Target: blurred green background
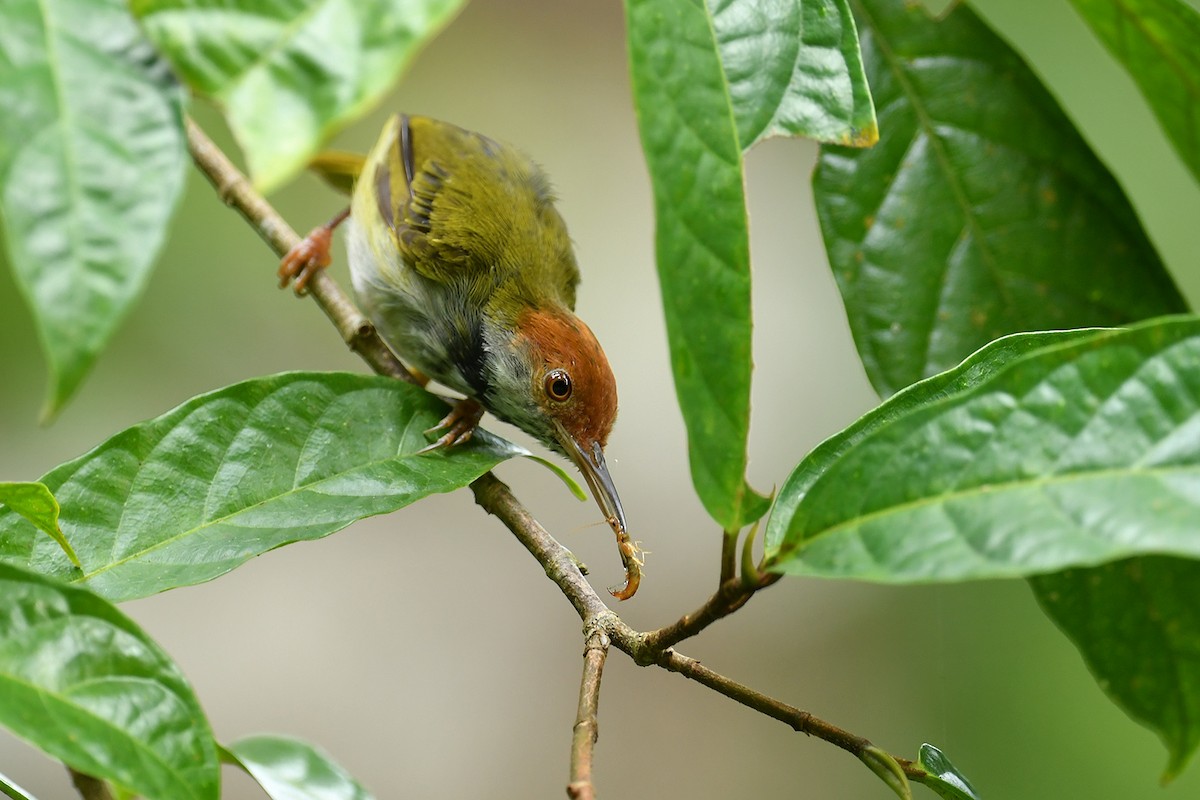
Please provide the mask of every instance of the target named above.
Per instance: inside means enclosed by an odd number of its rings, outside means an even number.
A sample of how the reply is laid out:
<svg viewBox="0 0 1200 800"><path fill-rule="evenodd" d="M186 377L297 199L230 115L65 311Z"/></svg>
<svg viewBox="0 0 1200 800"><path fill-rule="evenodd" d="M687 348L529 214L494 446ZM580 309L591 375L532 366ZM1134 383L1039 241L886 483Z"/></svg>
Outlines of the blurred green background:
<svg viewBox="0 0 1200 800"><path fill-rule="evenodd" d="M380 798L562 797L582 647L577 616L511 536L460 492L354 526L336 536L271 553L212 583L125 606L177 660L192 680L222 740L264 730L303 736L328 750ZM621 416L610 446L610 463L634 533L651 553L641 592L618 610L635 628L656 628L701 603L715 588L719 535L691 491L682 426L671 384L653 257L651 197L631 111L620 4L551 0L476 0L420 57L385 107L343 134L336 145L365 151L389 110L434 115L521 145L553 175L584 273L579 310L605 345L620 382ZM942 747L987 799L1200 797L1200 766L1162 790L1157 779L1167 760L1157 741L1105 700L1071 646L1044 620L1023 582L902 589L787 579L681 649L716 669L908 756L925 740ZM0 274L0 480L32 479L134 422L162 413L189 397L249 377L290 369L363 369L312 305L274 289L274 258L195 172L149 291L77 397L50 428L36 426L45 374L30 320L5 268ZM817 147L804 141L770 141L747 158L755 266L756 354L751 479L762 490L777 485L808 450L877 403L858 363L820 241L808 183ZM853 759L686 681L613 654L604 673L596 778L601 795L612 798L785 796L883 799L889 791ZM1200 299L1200 191L1171 151L1129 79L1097 44L1065 1L980 0L975 7L1031 61L1129 191L1151 235L1194 304ZM499 471L549 529L591 566L596 585L618 584L622 576L610 534L545 471L531 464L508 464ZM0 731L0 770L42 798L72 797L62 769ZM342 201L305 176L272 198L302 232L333 215ZM227 770L226 798L262 797L247 778ZM194 114L223 144L229 141L212 110L198 104Z"/></svg>

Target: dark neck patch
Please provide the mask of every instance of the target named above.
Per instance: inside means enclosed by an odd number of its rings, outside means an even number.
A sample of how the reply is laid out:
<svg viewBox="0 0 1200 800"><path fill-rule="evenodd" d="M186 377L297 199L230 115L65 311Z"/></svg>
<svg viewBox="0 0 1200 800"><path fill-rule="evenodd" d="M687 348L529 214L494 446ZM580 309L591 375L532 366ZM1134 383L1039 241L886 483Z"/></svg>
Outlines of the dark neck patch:
<svg viewBox="0 0 1200 800"><path fill-rule="evenodd" d="M484 399L490 387L486 366L486 353L484 343L481 317L463 317L469 321L457 327L450 339L449 355L461 375L471 388L474 397Z"/></svg>

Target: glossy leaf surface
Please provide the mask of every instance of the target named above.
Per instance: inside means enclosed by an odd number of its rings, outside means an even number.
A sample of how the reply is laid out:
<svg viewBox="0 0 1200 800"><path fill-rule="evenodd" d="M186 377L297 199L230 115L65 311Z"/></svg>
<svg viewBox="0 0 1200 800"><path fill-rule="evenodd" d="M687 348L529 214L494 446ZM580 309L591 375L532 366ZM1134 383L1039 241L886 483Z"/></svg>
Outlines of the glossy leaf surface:
<svg viewBox="0 0 1200 800"><path fill-rule="evenodd" d="M219 100L245 153L254 182L265 191L274 188L303 168L328 136L369 109L391 87L422 44L437 33L462 5L462 0L409 0L400 4L391 0L131 0L130 6L151 38L190 86Z"/></svg>
<svg viewBox="0 0 1200 800"><path fill-rule="evenodd" d="M1047 345L991 366L987 347L959 369L982 373L968 388L947 392L954 383L943 378L920 384L897 399L916 407L897 416L887 402L854 427L819 446L786 481L767 529L768 566L779 571L890 582L948 581L1033 575L1155 552L1200 556L1195 526L1200 514L1200 385L1200 321L1184 317L1144 323L1134 328L1063 339L1063 334L1028 334L1021 337Z"/></svg>
<svg viewBox="0 0 1200 800"><path fill-rule="evenodd" d="M1075 644L1105 693L1130 716L1157 733L1170 754L1165 778L1179 774L1200 743L1200 608L1195 601L1200 579L1200 562L1170 557L1143 557L1087 569L1070 570L1033 579L1031 583L1043 609Z"/></svg>
<svg viewBox="0 0 1200 800"><path fill-rule="evenodd" d="M870 146L879 136L870 92L863 69L857 33L847 0L787 0L778 3L759 0L710 0L709 9L742 149L747 151L755 142L768 137L797 135L850 146Z"/></svg>
<svg viewBox="0 0 1200 800"><path fill-rule="evenodd" d="M219 795L219 762L209 726L189 685L168 656L135 624L107 602L89 592L7 564L0 564L0 724L56 758L87 774L114 783L151 800L215 800Z"/></svg>
<svg viewBox="0 0 1200 800"><path fill-rule="evenodd" d="M436 425L447 407L430 394L397 380L344 373L287 373L237 384L193 399L165 415L121 432L84 456L60 466L42 478L61 503L61 528L75 544L84 568L82 577L71 569L61 550L17 515L0 510L0 560L24 564L67 580L85 580L90 589L111 599L124 600L210 580L275 547L328 535L363 517L393 511L426 496L462 487L500 462L526 451L480 430L467 445L417 455L428 442L422 431Z"/></svg>
<svg viewBox="0 0 1200 800"><path fill-rule="evenodd" d="M1200 181L1200 13L1180 0L1070 0L1077 10L1108 49L1129 71L1179 155L1195 177Z"/></svg>
<svg viewBox="0 0 1200 800"><path fill-rule="evenodd" d="M272 800L372 800L372 796L325 752L306 742L283 736L259 735L244 738L228 746L227 751L247 773L251 775Z"/></svg>
<svg viewBox="0 0 1200 800"><path fill-rule="evenodd" d="M74 392L144 287L182 187L186 156L181 122L182 96L165 66L142 36L122 0L6 0L0 6L0 160L0 217L4 222L8 256L19 287L30 306L50 368L49 391L43 414L52 416Z"/></svg>
<svg viewBox="0 0 1200 800"><path fill-rule="evenodd" d="M1035 578L1030 582L1043 609L1077 647L1104 692L1131 717L1157 733L1170 754L1164 780L1180 773L1200 743L1200 620L1191 599L1200 579L1200 563L1182 559L1149 557ZM1200 13L1179 0L1072 0L1073 5L1116 59L1129 71L1183 161L1198 180L1200 177Z"/></svg>
<svg viewBox="0 0 1200 800"><path fill-rule="evenodd" d="M79 560L70 544L63 535L58 525L59 507L53 495L45 485L38 483L0 483L0 506L4 506L22 516L36 527L49 535L57 542L74 566L81 567Z"/></svg>
<svg viewBox="0 0 1200 800"><path fill-rule="evenodd" d="M751 374L751 327L749 247L740 145L715 36L704 0L626 0L626 9L630 63L642 144L653 184L656 222L656 255L676 389L688 434L691 473L696 490L708 513L727 530L740 528L765 514L768 502L745 482Z"/></svg>
<svg viewBox="0 0 1200 800"><path fill-rule="evenodd" d="M923 744L920 749L916 765L930 775L920 782L946 800L980 800L979 796L969 782L942 753L938 748L928 744Z"/></svg>
<svg viewBox="0 0 1200 800"><path fill-rule="evenodd" d="M1075 331L1048 332L1037 335L1009 336L994 342L974 357L966 360L956 368L926 379L903 390L841 432L822 443L789 476L777 496L767 526L766 544L769 549L777 548L785 534L787 521L792 520L809 490L830 465L864 439L884 428L890 423L940 398L964 392L987 380L1009 363L1023 356L1052 345L1090 338L1102 329L1084 329Z"/></svg>
<svg viewBox="0 0 1200 800"><path fill-rule="evenodd" d="M957 4L943 20L932 20L919 4L882 0L852 0L881 129L880 144L868 150L824 146L813 178L817 208L828 254L845 304L857 346L873 385L884 396L951 366L988 341L1015 332L1117 324L1186 309L1120 188L1028 66L964 4Z"/></svg>

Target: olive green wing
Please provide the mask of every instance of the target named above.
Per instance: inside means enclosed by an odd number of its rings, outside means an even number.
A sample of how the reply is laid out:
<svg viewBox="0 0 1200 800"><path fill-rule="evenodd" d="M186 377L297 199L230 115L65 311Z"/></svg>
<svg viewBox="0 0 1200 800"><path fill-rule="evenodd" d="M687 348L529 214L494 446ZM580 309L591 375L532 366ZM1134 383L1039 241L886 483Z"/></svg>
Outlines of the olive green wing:
<svg viewBox="0 0 1200 800"><path fill-rule="evenodd" d="M487 227L485 209L473 201L473 168L463 167L469 159L472 134L451 125L422 117L398 115L389 122L372 160L376 164L372 178L378 212L392 230L397 246L408 265L421 275L441 283L472 278L491 269L491 254L486 234L478 230L480 225Z"/></svg>
<svg viewBox="0 0 1200 800"><path fill-rule="evenodd" d="M549 184L541 170L516 149L453 125L424 117L399 115L393 122L393 141L374 178L379 211L389 221L405 261L421 275L439 282L465 281L482 292L503 282L528 283L532 295L549 292L572 305L578 276L565 226L554 208Z"/></svg>

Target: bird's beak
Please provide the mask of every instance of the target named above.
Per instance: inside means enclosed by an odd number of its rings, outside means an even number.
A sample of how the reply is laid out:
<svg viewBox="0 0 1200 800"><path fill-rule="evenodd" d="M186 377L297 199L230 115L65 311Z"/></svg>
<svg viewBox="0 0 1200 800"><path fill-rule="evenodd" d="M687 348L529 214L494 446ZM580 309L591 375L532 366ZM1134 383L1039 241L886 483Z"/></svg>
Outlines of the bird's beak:
<svg viewBox="0 0 1200 800"><path fill-rule="evenodd" d="M621 531L627 531L625 516L617 491L607 468L601 446L598 442L592 442L590 447L584 447L566 432L560 429L559 437L567 451L583 475L591 490L594 498L609 524L615 528L618 524Z"/></svg>

